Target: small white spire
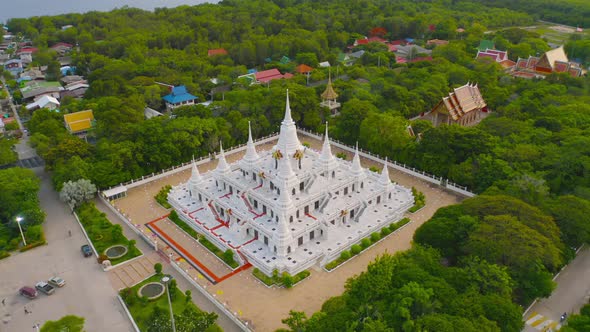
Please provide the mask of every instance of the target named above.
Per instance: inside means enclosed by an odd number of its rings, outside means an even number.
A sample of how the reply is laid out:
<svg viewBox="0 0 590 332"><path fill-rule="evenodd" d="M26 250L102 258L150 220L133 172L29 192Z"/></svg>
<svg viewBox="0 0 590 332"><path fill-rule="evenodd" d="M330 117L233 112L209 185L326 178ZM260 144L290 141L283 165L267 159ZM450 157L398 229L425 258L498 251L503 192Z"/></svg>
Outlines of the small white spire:
<svg viewBox="0 0 590 332"><path fill-rule="evenodd" d="M351 171L353 175L357 177L361 176L364 172L361 165L360 160L358 149L358 142L357 140L355 152L352 163L351 167Z"/></svg>
<svg viewBox="0 0 590 332"><path fill-rule="evenodd" d="M386 186L390 184L391 182L389 175L388 166L387 167L388 164L387 157L386 157L382 172L381 171L380 181L381 185Z"/></svg>
<svg viewBox="0 0 590 332"><path fill-rule="evenodd" d="M278 214L278 229L276 233L276 237L275 239L277 247L277 256L282 258L288 256L288 246L292 241L292 234L289 228L287 217L283 211Z"/></svg>
<svg viewBox="0 0 590 332"><path fill-rule="evenodd" d="M192 169L191 176L190 180L191 184L197 184L201 182L202 178L199 171L195 161L193 157Z"/></svg>
<svg viewBox="0 0 590 332"><path fill-rule="evenodd" d="M319 159L325 162L327 162L331 161L334 157L332 154L329 140L328 131L328 123L326 120L325 129L325 135L322 150Z"/></svg>
<svg viewBox="0 0 590 332"><path fill-rule="evenodd" d="M293 171L292 166L291 168L290 155L288 154L283 154L283 156L280 160L279 163L278 178L286 182L291 182L292 178L296 177L296 175Z"/></svg>
<svg viewBox="0 0 590 332"><path fill-rule="evenodd" d="M279 188L280 193L279 195L278 204L281 210L285 212L290 210L295 207L294 206L290 196L291 195L289 192L289 187L287 186L287 182L284 182L278 186Z"/></svg>
<svg viewBox="0 0 590 332"><path fill-rule="evenodd" d="M216 172L222 174L229 173L231 170L230 166L227 163L222 145L222 143L220 140L220 150L219 161L216 170Z"/></svg>
<svg viewBox="0 0 590 332"><path fill-rule="evenodd" d="M251 167L252 166L259 161L259 156L257 153L252 137L250 121L248 123L248 139L246 153L242 159L240 163L245 164Z"/></svg>

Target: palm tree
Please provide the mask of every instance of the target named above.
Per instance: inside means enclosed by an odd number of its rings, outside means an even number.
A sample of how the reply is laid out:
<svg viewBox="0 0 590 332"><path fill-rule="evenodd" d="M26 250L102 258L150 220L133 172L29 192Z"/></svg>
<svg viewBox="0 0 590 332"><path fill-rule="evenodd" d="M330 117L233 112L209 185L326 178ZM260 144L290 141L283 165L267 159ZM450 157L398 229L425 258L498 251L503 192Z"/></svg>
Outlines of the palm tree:
<svg viewBox="0 0 590 332"><path fill-rule="evenodd" d="M275 169L279 168L278 167L278 160L282 158L283 156L280 150L279 151L278 149L273 152L272 156L275 160Z"/></svg>
<svg viewBox="0 0 590 332"><path fill-rule="evenodd" d="M301 169L302 157L303 159L304 155L303 151L297 149L293 157L298 160L298 168Z"/></svg>

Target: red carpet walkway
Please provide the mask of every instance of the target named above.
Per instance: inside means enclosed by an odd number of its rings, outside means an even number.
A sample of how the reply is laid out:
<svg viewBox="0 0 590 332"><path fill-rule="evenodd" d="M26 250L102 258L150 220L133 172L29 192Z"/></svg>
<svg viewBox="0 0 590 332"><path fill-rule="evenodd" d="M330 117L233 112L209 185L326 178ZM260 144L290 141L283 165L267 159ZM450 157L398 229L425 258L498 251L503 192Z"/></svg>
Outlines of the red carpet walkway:
<svg viewBox="0 0 590 332"><path fill-rule="evenodd" d="M196 258L155 224L159 221L164 219L169 215L165 215L147 223L146 226L154 232L190 264L198 270L211 282L215 284L227 279L234 275L251 267L251 263L248 262L235 270L225 275L220 277L215 274Z"/></svg>

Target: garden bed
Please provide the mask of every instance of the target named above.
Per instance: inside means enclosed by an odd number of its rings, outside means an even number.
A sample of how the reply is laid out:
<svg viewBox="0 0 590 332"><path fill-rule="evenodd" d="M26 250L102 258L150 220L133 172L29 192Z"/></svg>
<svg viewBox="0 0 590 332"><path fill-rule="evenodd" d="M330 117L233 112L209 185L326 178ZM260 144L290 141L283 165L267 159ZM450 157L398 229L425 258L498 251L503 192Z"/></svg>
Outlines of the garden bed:
<svg viewBox="0 0 590 332"><path fill-rule="evenodd" d="M170 209L173 207L168 203L167 198L169 193L171 189L171 185L166 185L160 190L156 196L154 196L155 200L163 207L166 209Z"/></svg>
<svg viewBox="0 0 590 332"><path fill-rule="evenodd" d="M141 255L141 251L135 246L135 240L129 240L123 235L123 231L121 225L111 223L108 219L105 214L100 212L93 203L85 203L76 210L80 221L98 253L103 253L106 249L116 245L126 246L128 250L126 254L119 258L112 259L110 264L115 265Z"/></svg>
<svg viewBox="0 0 590 332"><path fill-rule="evenodd" d="M257 268L255 268L252 273L256 278L266 285L270 287L275 285L281 287L290 288L294 285L298 283L308 277L311 273L306 270L299 273L294 276L292 276L286 272L279 276L276 270L273 271L273 276L269 277Z"/></svg>
<svg viewBox="0 0 590 332"><path fill-rule="evenodd" d="M398 229L410 222L410 218L405 218L395 223L393 223L386 227L382 228L380 232L374 232L370 236L363 239L358 243L352 246L350 250L343 251L340 256L340 257L328 263L324 266L327 271L331 271L342 264L360 253L387 236L394 232Z"/></svg>
<svg viewBox="0 0 590 332"><path fill-rule="evenodd" d="M140 288L151 283L159 283L164 276L156 274L149 278L132 287L121 290L120 294L135 322L141 331L148 331L149 326L152 328L158 323L154 321L154 310L159 310L164 317L158 321L164 325L170 323L169 314L168 295L160 296L150 301L147 297L140 297L137 295ZM174 280L174 285L170 284L169 288L172 306L175 318L184 312L187 308L195 310L199 315L207 313L202 312L189 298L187 301L187 295L177 288ZM220 327L214 323L203 331L221 331ZM177 322L177 330L179 327Z"/></svg>
<svg viewBox="0 0 590 332"><path fill-rule="evenodd" d="M182 220L181 220L176 211L172 211L167 218L173 222L188 234L195 239L202 245L207 249L218 257L229 266L233 269L239 267L239 263L235 260L233 256L233 252L230 250L223 251L209 241L203 236L197 232Z"/></svg>
<svg viewBox="0 0 590 332"><path fill-rule="evenodd" d="M412 193L414 197L415 203L408 211L411 213L415 213L416 212L425 206L425 195L421 192L416 189L417 188L412 187Z"/></svg>

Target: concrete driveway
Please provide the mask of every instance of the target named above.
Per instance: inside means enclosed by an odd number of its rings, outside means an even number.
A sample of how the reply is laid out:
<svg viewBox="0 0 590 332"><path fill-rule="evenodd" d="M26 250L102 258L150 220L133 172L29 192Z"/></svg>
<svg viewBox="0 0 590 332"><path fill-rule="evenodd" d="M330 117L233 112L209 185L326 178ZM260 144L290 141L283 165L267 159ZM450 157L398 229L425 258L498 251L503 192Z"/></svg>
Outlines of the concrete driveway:
<svg viewBox="0 0 590 332"><path fill-rule="evenodd" d="M80 246L87 243L78 225L66 206L59 199L58 194L52 189L49 175L41 168L32 169L42 180L41 189L39 194L42 208L47 214L44 228L48 245L34 249L24 253L16 253L12 256L0 261L0 299L5 299L5 306L0 305L0 332L12 332L35 331L33 325L37 323L42 324L48 320L56 320L68 314L78 315L85 318L85 329L89 332L97 331L122 332L132 331L132 327L116 297L116 292L112 287L106 273L102 272L94 257L84 258L81 253ZM17 294L19 288L25 285L32 286L39 281L47 279L57 274L66 280L67 286L57 289L51 297L40 293L37 299L29 300ZM33 313L25 315L24 306ZM72 236L68 237L68 230L72 231Z"/></svg>
<svg viewBox="0 0 590 332"><path fill-rule="evenodd" d="M522 331L533 332L542 331L551 329L558 330L561 326L559 323L560 315L566 312L570 315L579 312L580 308L585 304L589 302L590 296L590 249L586 246L568 266L564 268L555 280L557 286L549 298L538 300L526 314L524 318L526 322L525 329Z"/></svg>

